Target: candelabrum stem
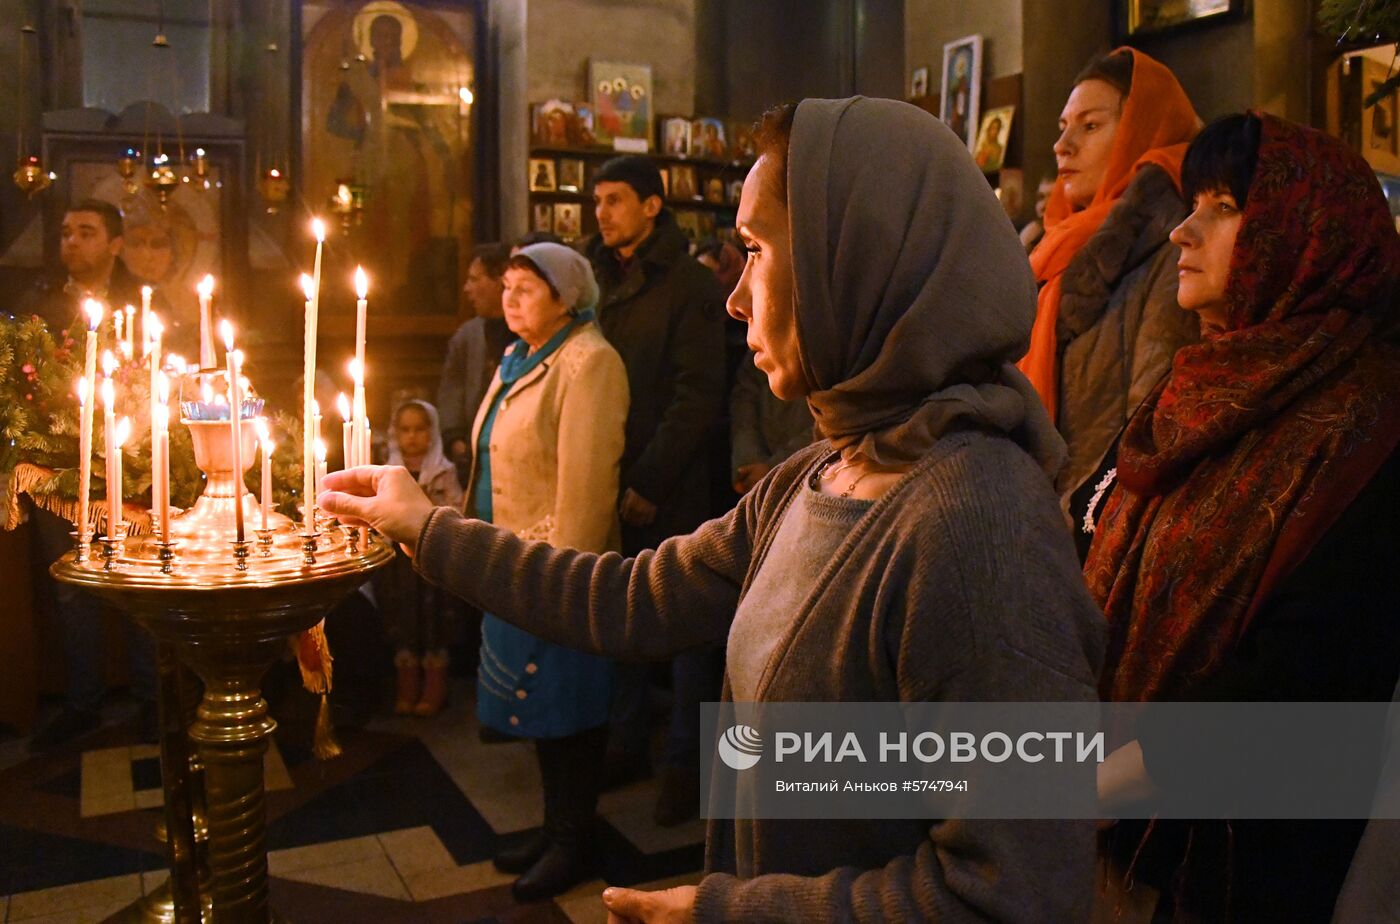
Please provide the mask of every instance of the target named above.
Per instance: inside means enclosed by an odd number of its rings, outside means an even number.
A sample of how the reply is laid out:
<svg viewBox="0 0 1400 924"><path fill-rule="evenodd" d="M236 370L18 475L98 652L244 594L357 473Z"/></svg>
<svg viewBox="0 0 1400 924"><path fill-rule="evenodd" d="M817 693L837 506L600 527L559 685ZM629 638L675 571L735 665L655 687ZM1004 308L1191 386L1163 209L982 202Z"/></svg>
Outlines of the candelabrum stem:
<svg viewBox="0 0 1400 924"><path fill-rule="evenodd" d="M358 555L360 550L360 541L359 530L356 528L349 528L346 530L347 544L347 553L353 556Z"/></svg>
<svg viewBox="0 0 1400 924"><path fill-rule="evenodd" d="M242 540L234 540L232 543L234 551L235 566L237 571L245 573L248 569L248 565L247 561L249 552L250 543L246 539Z"/></svg>

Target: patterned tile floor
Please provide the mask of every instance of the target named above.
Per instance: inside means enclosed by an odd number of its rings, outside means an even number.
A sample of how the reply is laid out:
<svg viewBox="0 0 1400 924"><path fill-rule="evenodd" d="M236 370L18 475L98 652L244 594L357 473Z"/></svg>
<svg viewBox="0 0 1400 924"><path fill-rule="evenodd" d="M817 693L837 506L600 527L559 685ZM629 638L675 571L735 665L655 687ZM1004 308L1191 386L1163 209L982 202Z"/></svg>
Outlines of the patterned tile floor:
<svg viewBox="0 0 1400 924"><path fill-rule="evenodd" d="M339 735L345 753L333 762L317 763L305 748L305 726L285 725L267 758L269 863L274 906L290 919L352 922L603 922L607 917L597 896L608 883L662 887L698 880L704 826L698 820L674 829L659 829L649 821L656 786L652 780L605 794L600 805L599 877L550 902L516 906L509 892L510 877L496 872L489 859L500 836L537 828L541 822L539 779L530 744L481 744L464 682L452 707L432 720L387 718ZM101 922L165 881L165 861L153 833L161 800L156 749L136 744L132 723L115 722L62 751L30 757L22 740L0 742L0 922Z"/></svg>

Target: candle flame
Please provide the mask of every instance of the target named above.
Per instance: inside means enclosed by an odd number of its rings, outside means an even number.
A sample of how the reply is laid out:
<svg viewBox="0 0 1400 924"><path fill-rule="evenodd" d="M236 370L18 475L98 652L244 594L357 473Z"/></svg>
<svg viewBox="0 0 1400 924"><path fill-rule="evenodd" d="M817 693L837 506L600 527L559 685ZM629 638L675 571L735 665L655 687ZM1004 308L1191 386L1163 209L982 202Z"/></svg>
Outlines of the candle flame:
<svg viewBox="0 0 1400 924"><path fill-rule="evenodd" d="M87 315L88 319L88 331L95 331L100 324L103 314L102 304L98 301L94 299L87 299L84 303L84 311Z"/></svg>
<svg viewBox="0 0 1400 924"><path fill-rule="evenodd" d="M101 396L104 406L109 408L113 406L115 402L115 391L113 382L109 377L103 380L101 387Z"/></svg>
<svg viewBox="0 0 1400 924"><path fill-rule="evenodd" d="M187 364L181 355L172 353L166 357L166 365L178 375L182 375L185 373Z"/></svg>
<svg viewBox="0 0 1400 924"><path fill-rule="evenodd" d="M86 405L90 391L86 377L80 377L77 386L77 393L80 405Z"/></svg>
<svg viewBox="0 0 1400 924"><path fill-rule="evenodd" d="M109 377L113 374L116 366L116 361L111 351L108 350L103 352L102 359L102 365L104 376Z"/></svg>
<svg viewBox="0 0 1400 924"><path fill-rule="evenodd" d="M313 418L319 418L321 415L320 406L318 401L313 399L312 404L312 410Z"/></svg>
<svg viewBox="0 0 1400 924"><path fill-rule="evenodd" d="M233 351L234 336L233 331L233 327L230 321L225 319L220 322L220 328L221 336L227 351Z"/></svg>
<svg viewBox="0 0 1400 924"><path fill-rule="evenodd" d="M337 409L339 414L342 419L348 422L350 419L350 404L348 398L344 393L340 393L337 397Z"/></svg>
<svg viewBox="0 0 1400 924"><path fill-rule="evenodd" d="M315 296L315 284L313 278L306 274L301 274L300 279L300 283L307 302L311 302Z"/></svg>
<svg viewBox="0 0 1400 924"><path fill-rule="evenodd" d="M153 342L159 341L163 335L164 327L157 314L153 312L148 315L146 326L148 334L148 339Z"/></svg>
<svg viewBox="0 0 1400 924"><path fill-rule="evenodd" d="M113 441L115 445L119 450L124 444L130 435L131 427L130 419L126 417L122 417L115 426Z"/></svg>
<svg viewBox="0 0 1400 924"><path fill-rule="evenodd" d="M318 463L325 462L327 457L327 446L324 440L315 440L315 458Z"/></svg>
<svg viewBox="0 0 1400 924"><path fill-rule="evenodd" d="M352 358L349 362L349 373L354 384L358 386L363 383L363 369L358 358Z"/></svg>
<svg viewBox="0 0 1400 924"><path fill-rule="evenodd" d="M259 441L264 443L268 442L270 435L268 425L265 417L259 417L254 419L255 428Z"/></svg>
<svg viewBox="0 0 1400 924"><path fill-rule="evenodd" d="M129 304L125 306L125 311L127 318L127 323L130 324L135 313L135 309L133 305Z"/></svg>
<svg viewBox="0 0 1400 924"><path fill-rule="evenodd" d="M362 267L357 266L355 273L355 286L358 299L363 300L367 298L368 284L368 279Z"/></svg>
<svg viewBox="0 0 1400 924"><path fill-rule="evenodd" d="M197 292L201 299L208 299L212 297L215 282L212 273L204 277L196 286Z"/></svg>
<svg viewBox="0 0 1400 924"><path fill-rule="evenodd" d="M323 221L319 218L314 218L311 223L311 229L314 236L319 244L324 242L326 234L325 225Z"/></svg>
<svg viewBox="0 0 1400 924"><path fill-rule="evenodd" d="M163 371L158 373L157 380L157 390L159 402L163 405L168 404L170 396L170 381L167 375Z"/></svg>
<svg viewBox="0 0 1400 924"><path fill-rule="evenodd" d="M236 365L241 366L244 360L244 352L240 349L232 350L232 354ZM245 376L239 375L239 386L241 390L246 392L248 387L248 380Z"/></svg>
<svg viewBox="0 0 1400 924"><path fill-rule="evenodd" d="M169 407L163 404L158 404L154 410L154 415L155 425L163 430L168 427L170 412Z"/></svg>
<svg viewBox="0 0 1400 924"><path fill-rule="evenodd" d="M264 454L270 459L275 448L275 442L269 438L265 438L260 441Z"/></svg>
<svg viewBox="0 0 1400 924"><path fill-rule="evenodd" d="M153 294L153 287L146 285L141 287L141 292L143 299L149 300Z"/></svg>

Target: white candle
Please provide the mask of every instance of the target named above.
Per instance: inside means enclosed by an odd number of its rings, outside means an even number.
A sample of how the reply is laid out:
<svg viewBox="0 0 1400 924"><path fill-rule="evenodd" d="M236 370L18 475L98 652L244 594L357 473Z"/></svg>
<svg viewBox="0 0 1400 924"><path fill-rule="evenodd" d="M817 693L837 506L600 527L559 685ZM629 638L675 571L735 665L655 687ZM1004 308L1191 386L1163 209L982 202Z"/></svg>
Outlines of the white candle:
<svg viewBox="0 0 1400 924"><path fill-rule="evenodd" d="M91 485L91 464L94 396L96 385L97 332L103 314L101 303L93 299L87 299L84 303L84 310L88 319L88 328L85 346L84 375L79 385L80 412L79 521L77 525L80 542L89 542L92 534L89 523L89 497Z"/></svg>
<svg viewBox="0 0 1400 924"><path fill-rule="evenodd" d="M153 291L152 286L142 286L141 291L142 309L141 307L142 330L143 343L149 345L150 339L149 329L148 325L151 314L151 306Z"/></svg>
<svg viewBox="0 0 1400 924"><path fill-rule="evenodd" d="M114 349L123 350L125 346L125 342L123 326L125 316L121 309L115 309L113 312L113 321Z"/></svg>
<svg viewBox="0 0 1400 924"><path fill-rule="evenodd" d="M153 457L153 482L156 493L155 501L158 520L160 541L169 544L171 526L169 478L169 406L170 384L165 372L159 372L157 380L157 398L152 436L153 454L158 451L158 459Z"/></svg>
<svg viewBox="0 0 1400 924"><path fill-rule="evenodd" d="M158 514L159 505L160 435L160 419L162 409L168 422L168 408L163 407L159 385L159 380L162 376L160 368L160 351L161 328L159 321L146 314L143 318L143 335L146 339L145 350L149 364L151 445L152 459L152 512Z"/></svg>
<svg viewBox="0 0 1400 924"><path fill-rule="evenodd" d="M215 283L213 275L206 275L196 286L199 299L200 321L200 369L211 370L217 368L211 306L212 295Z"/></svg>
<svg viewBox="0 0 1400 924"><path fill-rule="evenodd" d="M318 438L316 441L315 451L316 459L316 491L319 495L321 488L321 484L327 473L327 446L325 442Z"/></svg>
<svg viewBox="0 0 1400 924"><path fill-rule="evenodd" d="M234 349L233 327L228 320L222 320L221 325L222 338L225 344L229 395L230 418L232 434L232 450L234 486L235 538L237 542L244 542L244 522L242 501L244 485L244 475L242 461L240 371L242 352Z"/></svg>
<svg viewBox="0 0 1400 924"><path fill-rule="evenodd" d="M342 419L343 461L343 468L348 469L356 465L353 452L353 427L349 399L341 392L337 397L337 410Z"/></svg>
<svg viewBox="0 0 1400 924"><path fill-rule="evenodd" d="M366 396L364 384L364 367L358 359L351 359L349 369L353 384L352 417L352 438L356 465L369 464L366 435L367 420L366 407Z"/></svg>
<svg viewBox="0 0 1400 924"><path fill-rule="evenodd" d="M135 307L129 304L124 308L125 318L125 348L127 357L130 358L134 355L135 335Z"/></svg>
<svg viewBox="0 0 1400 924"><path fill-rule="evenodd" d="M368 279L362 267L357 267L354 278L357 297L357 307L355 357L362 372L366 367L366 358L365 354L366 344Z"/></svg>
<svg viewBox="0 0 1400 924"><path fill-rule="evenodd" d="M304 356L303 435L303 531L308 534L314 532L314 453L311 416L314 397L316 342L314 328L315 299L314 280L303 273L301 281L305 296Z"/></svg>
<svg viewBox="0 0 1400 924"><path fill-rule="evenodd" d="M103 356L104 376L101 389L104 412L105 469L107 486L107 538L116 539L120 515L120 490L116 448L115 387L111 375L115 367L115 361L110 351L106 351Z"/></svg>
<svg viewBox="0 0 1400 924"><path fill-rule="evenodd" d="M271 461L274 444L270 436L266 418L259 417L256 424L262 453L261 460L261 480L260 503L261 529L265 530L269 529L269 524L272 490L272 465Z"/></svg>

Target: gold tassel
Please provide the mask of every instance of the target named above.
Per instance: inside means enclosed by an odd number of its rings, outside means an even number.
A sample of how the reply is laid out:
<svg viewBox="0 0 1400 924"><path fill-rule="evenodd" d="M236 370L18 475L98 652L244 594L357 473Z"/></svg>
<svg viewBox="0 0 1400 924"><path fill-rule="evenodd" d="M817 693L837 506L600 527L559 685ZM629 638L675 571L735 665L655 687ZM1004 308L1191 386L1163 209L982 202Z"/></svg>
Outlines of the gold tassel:
<svg viewBox="0 0 1400 924"><path fill-rule="evenodd" d="M323 693L318 713L312 747L313 754L319 760L324 761L339 757L342 753L342 748L335 739L331 718L330 709L327 696Z"/></svg>
<svg viewBox="0 0 1400 924"><path fill-rule="evenodd" d="M304 687L307 691L321 696L312 749L315 756L320 760L328 760L339 756L343 751L335 739L327 696L332 686L332 659L323 621L302 633L296 640L297 659Z"/></svg>

